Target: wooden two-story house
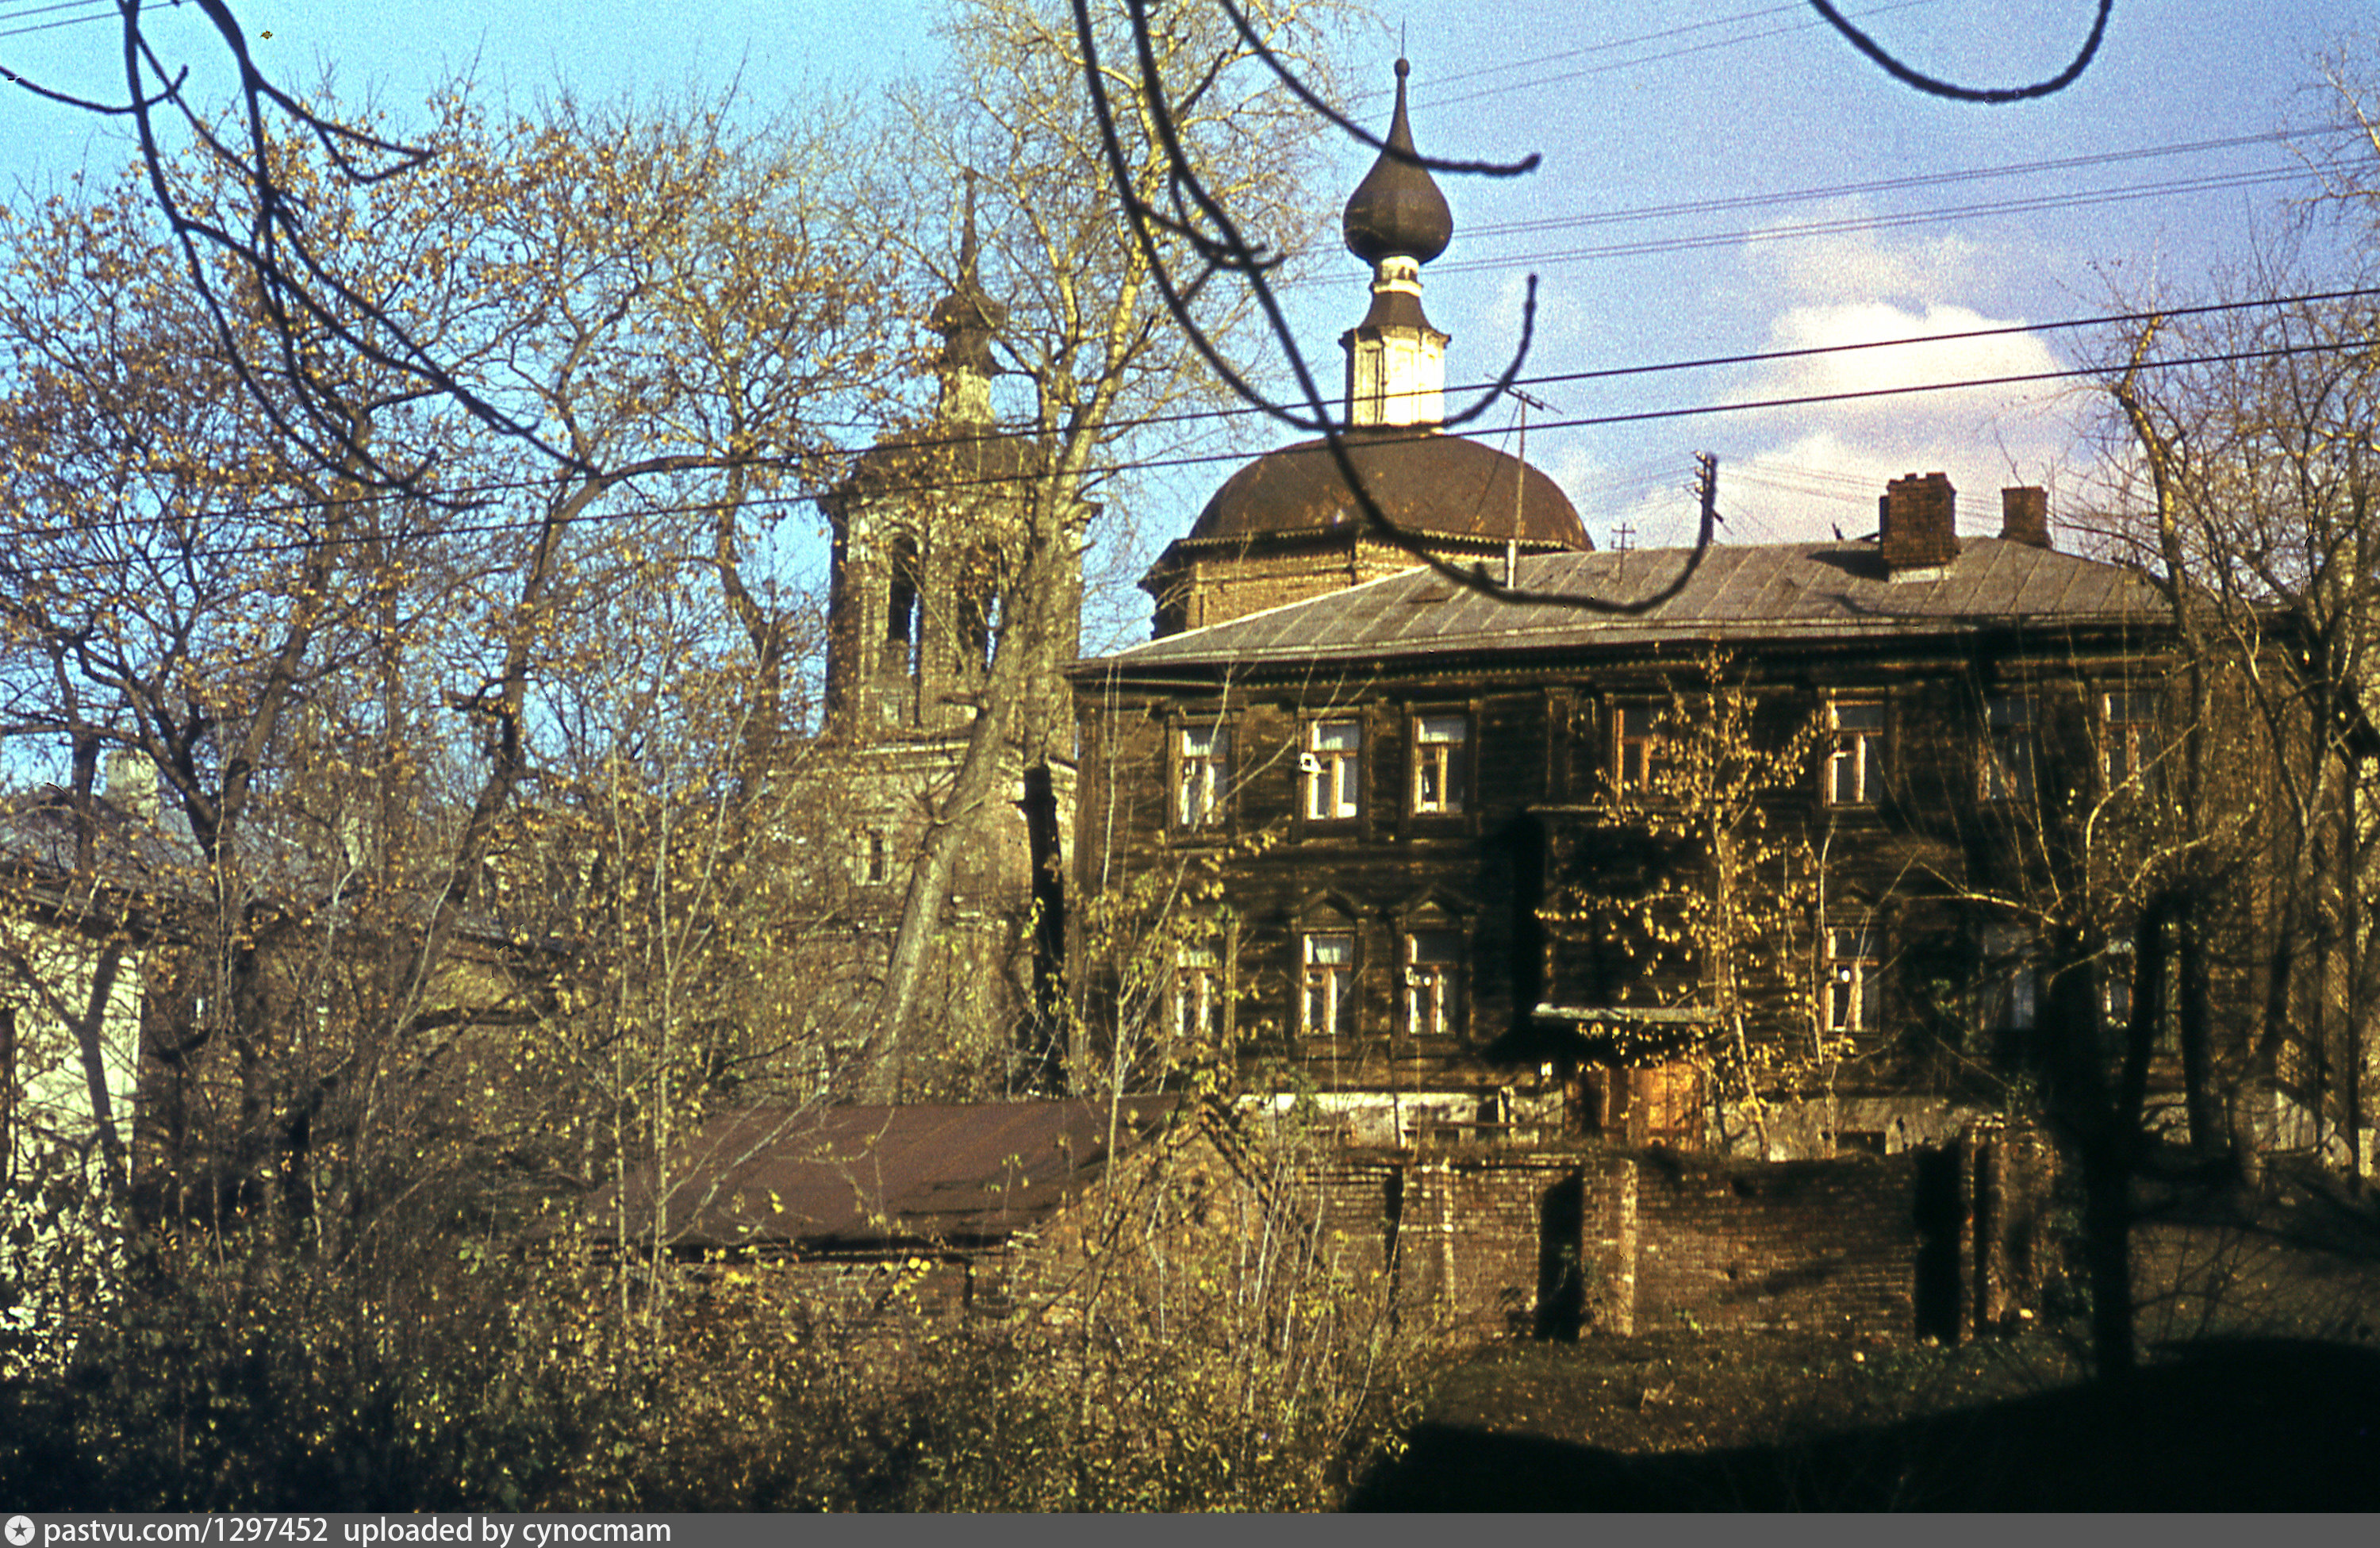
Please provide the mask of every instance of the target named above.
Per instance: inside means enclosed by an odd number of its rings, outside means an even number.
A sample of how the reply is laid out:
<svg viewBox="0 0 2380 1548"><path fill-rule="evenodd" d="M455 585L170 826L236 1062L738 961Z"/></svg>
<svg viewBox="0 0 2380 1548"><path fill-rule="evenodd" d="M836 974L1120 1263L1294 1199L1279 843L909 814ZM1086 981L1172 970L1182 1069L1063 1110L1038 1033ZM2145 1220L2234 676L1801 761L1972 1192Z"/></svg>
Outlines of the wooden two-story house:
<svg viewBox="0 0 2380 1548"><path fill-rule="evenodd" d="M1561 1127L1786 1154L1924 1144L2002 1097L2055 989L2067 1025L2085 992L2110 1023L2129 1017L2128 928L2162 815L2157 768L2175 712L2169 608L2130 569L2058 551L2041 489L2005 490L1997 536L1960 536L1952 481L1940 472L1892 481L1866 540L1711 548L1673 595L1687 551L1595 552L1559 487L1523 462L1440 428L1443 345L1421 310L1419 271L1449 240L1451 218L1424 170L1385 154L1347 206L1346 245L1373 269L1370 313L1347 335L1348 461L1372 506L1403 534L1390 542L1329 447L1313 442L1263 456L1231 479L1150 573L1157 639L1074 668L1080 740L1072 971L1088 1034L1154 1079L1186 1059L1233 1058L1263 1087L1307 1088L1363 1141ZM1391 147L1411 151L1401 70ZM1506 601L1460 578L1472 566L1520 595Z"/></svg>

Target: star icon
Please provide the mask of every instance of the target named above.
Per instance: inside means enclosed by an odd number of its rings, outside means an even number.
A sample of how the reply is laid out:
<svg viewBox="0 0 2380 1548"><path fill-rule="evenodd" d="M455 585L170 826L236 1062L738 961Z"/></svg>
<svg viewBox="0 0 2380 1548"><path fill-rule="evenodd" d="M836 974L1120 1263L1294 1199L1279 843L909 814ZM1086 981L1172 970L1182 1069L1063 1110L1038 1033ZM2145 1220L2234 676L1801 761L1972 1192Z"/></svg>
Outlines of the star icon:
<svg viewBox="0 0 2380 1548"><path fill-rule="evenodd" d="M7 1542L14 1548L24 1548L33 1541L35 1534L35 1524L27 1517L20 1514L10 1517L6 1522L5 1530Z"/></svg>

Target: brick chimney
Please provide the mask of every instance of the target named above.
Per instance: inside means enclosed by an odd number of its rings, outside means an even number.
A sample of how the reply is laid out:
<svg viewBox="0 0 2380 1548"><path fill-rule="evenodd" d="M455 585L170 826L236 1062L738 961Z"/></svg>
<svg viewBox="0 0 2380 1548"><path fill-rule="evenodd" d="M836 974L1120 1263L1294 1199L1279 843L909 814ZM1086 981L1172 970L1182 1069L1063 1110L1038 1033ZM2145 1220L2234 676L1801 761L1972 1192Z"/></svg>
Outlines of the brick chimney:
<svg viewBox="0 0 2380 1548"><path fill-rule="evenodd" d="M2003 527L2000 536L2003 541L2022 543L2046 550L2054 548L2049 529L2046 489L2038 487L2006 487L2002 490Z"/></svg>
<svg viewBox="0 0 2380 1548"><path fill-rule="evenodd" d="M1880 504L1880 548L1888 578L1929 579L1956 559L1955 491L1945 474L1937 471L1920 476L1913 473L1890 481Z"/></svg>

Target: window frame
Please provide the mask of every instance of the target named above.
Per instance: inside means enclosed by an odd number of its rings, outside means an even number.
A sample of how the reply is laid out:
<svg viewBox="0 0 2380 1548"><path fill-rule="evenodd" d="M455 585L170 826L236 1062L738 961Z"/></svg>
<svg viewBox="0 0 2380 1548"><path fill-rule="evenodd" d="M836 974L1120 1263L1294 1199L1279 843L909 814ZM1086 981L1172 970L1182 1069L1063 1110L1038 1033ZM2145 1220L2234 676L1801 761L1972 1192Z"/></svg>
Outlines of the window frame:
<svg viewBox="0 0 2380 1548"><path fill-rule="evenodd" d="M1468 1032L1472 946L1470 932L1460 920L1432 915L1402 921L1399 931L1400 981L1399 1006L1403 1033L1409 1038L1463 1039ZM1424 961L1420 947L1425 937L1451 949L1447 956ZM1428 993L1428 1011L1425 1017L1422 995Z"/></svg>
<svg viewBox="0 0 2380 1548"><path fill-rule="evenodd" d="M1983 1001L1982 1030L1995 1036L2023 1035L2039 1030L2041 1012L2038 935L2020 924L2003 920L1988 920L1978 933L1978 947Z"/></svg>
<svg viewBox="0 0 2380 1548"><path fill-rule="evenodd" d="M1176 945L1171 981L1167 992L1168 1031L1178 1043L1196 1032L1210 1038L1217 1048L1229 1047L1235 1029L1231 984L1234 954L1228 935L1220 932L1194 941L1183 941Z"/></svg>
<svg viewBox="0 0 2380 1548"><path fill-rule="evenodd" d="M2133 784L2144 793L2155 794L2156 787L2155 770L2163 751L2163 694L2155 689L2127 687L2103 689L2098 696L2101 772L2109 794ZM2127 713L2119 716L2119 701Z"/></svg>
<svg viewBox="0 0 2380 1548"><path fill-rule="evenodd" d="M1870 1052L1881 1045L1881 977L1885 958L1882 929L1872 920L1853 923L1829 923L1824 927L1821 945L1823 993L1822 1017L1826 1031L1830 1040L1847 1043L1855 1054Z"/></svg>
<svg viewBox="0 0 2380 1548"><path fill-rule="evenodd" d="M1234 726L1229 717L1175 720L1169 728L1169 827L1178 835L1208 835L1226 829L1232 821L1233 795L1232 759ZM1195 817L1190 809L1193 769L1202 771L1200 804ZM1204 752L1193 751L1189 739L1203 733L1209 739Z"/></svg>
<svg viewBox="0 0 2380 1548"><path fill-rule="evenodd" d="M1476 761L1474 751L1475 719L1469 707L1416 707L1407 715L1408 763L1408 812L1415 817L1461 817L1472 809L1471 789ZM1438 799L1428 802L1424 796L1425 776L1434 765L1439 786ZM1453 727L1459 734L1451 739L1427 737L1427 731L1433 725ZM1433 759L1429 749L1440 750Z"/></svg>
<svg viewBox="0 0 2380 1548"><path fill-rule="evenodd" d="M2016 692L1988 697L1985 702L1985 742L1980 772L1979 794L1984 801L1995 803L2032 803L2037 794L2036 701L2030 693Z"/></svg>
<svg viewBox="0 0 2380 1548"><path fill-rule="evenodd" d="M1828 701L1828 723L1830 744L1824 768L1823 804L1833 809L1867 809L1879 805L1889 763L1891 715L1890 701L1881 694L1849 694ZM1875 712L1875 726L1847 726L1842 723L1846 712ZM1843 795L1845 760L1851 761L1852 794Z"/></svg>
<svg viewBox="0 0 2380 1548"><path fill-rule="evenodd" d="M1609 771L1613 791L1622 798L1634 794L1641 798L1649 796L1657 764L1656 750L1661 733L1662 705L1648 700L1614 701L1610 709L1609 743ZM1641 727L1631 726L1635 716L1644 716ZM1636 767L1631 771L1631 751Z"/></svg>
<svg viewBox="0 0 2380 1548"><path fill-rule="evenodd" d="M1359 936L1354 921L1331 921L1298 930L1297 1025L1302 1042L1353 1038L1352 1018L1360 963ZM1345 957L1343 963L1317 960L1316 945L1324 941L1344 942ZM1328 1025L1318 1027L1314 1017L1316 990L1325 990Z"/></svg>
<svg viewBox="0 0 2380 1548"><path fill-rule="evenodd" d="M1355 822L1363 816L1363 762L1365 749L1365 721L1359 713L1307 717L1301 725L1299 764L1300 794L1298 808L1302 822L1312 823ZM1344 726L1353 732L1354 745L1348 748L1326 748L1320 745L1327 729ZM1329 811L1317 811L1327 804Z"/></svg>

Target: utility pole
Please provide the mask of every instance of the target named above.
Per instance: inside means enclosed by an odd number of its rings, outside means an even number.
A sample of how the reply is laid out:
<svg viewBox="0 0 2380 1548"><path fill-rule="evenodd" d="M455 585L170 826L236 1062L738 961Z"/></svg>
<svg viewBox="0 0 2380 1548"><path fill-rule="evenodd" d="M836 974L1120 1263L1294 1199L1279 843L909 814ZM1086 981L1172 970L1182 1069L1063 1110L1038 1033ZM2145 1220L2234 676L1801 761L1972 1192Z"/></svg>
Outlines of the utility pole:
<svg viewBox="0 0 2380 1548"><path fill-rule="evenodd" d="M1694 455L1697 470L1694 491L1697 497L1700 515L1708 522L1724 525L1717 511L1717 487L1718 458L1716 453L1699 452Z"/></svg>

